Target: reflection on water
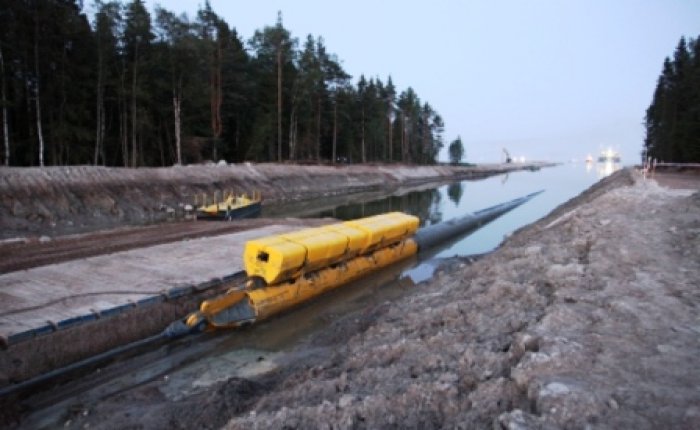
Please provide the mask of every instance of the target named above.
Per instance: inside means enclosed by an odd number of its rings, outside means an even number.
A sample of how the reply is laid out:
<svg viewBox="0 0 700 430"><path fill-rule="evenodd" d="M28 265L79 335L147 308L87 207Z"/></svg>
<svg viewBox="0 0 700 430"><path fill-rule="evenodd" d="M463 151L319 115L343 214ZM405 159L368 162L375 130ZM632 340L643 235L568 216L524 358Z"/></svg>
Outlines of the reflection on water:
<svg viewBox="0 0 700 430"><path fill-rule="evenodd" d="M447 189L447 194L449 198L455 205L459 205L461 199L463 194L463 186L461 182L456 182L449 185Z"/></svg>
<svg viewBox="0 0 700 430"><path fill-rule="evenodd" d="M592 161L587 161L585 164L585 169L587 173L591 173L595 165L595 170L598 179L602 179L621 169L622 165L619 160L619 158L611 159L599 160L596 164Z"/></svg>
<svg viewBox="0 0 700 430"><path fill-rule="evenodd" d="M391 196L369 201L364 201L356 203L343 204L332 209L322 211L311 215L313 217L331 217L343 220L350 220L393 211L399 211L411 214L419 217L421 221L421 225L431 225L443 221L441 208L444 197L439 188L425 190L411 192L397 196Z"/></svg>
<svg viewBox="0 0 700 430"><path fill-rule="evenodd" d="M597 162L597 172L598 180L608 176L622 168L621 164L612 160L607 160L604 162Z"/></svg>

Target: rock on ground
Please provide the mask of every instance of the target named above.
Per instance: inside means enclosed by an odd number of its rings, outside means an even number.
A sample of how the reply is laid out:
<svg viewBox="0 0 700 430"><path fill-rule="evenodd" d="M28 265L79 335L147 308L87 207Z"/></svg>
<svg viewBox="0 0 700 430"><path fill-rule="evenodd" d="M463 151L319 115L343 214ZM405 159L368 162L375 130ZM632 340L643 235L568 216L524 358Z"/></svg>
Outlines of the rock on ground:
<svg viewBox="0 0 700 430"><path fill-rule="evenodd" d="M544 428L700 428L700 288L700 193L670 191L625 170L541 221L514 234L499 250L471 265L452 264L412 294L389 305L375 323L340 345L330 361L293 372L271 391L245 406L225 427L229 429L270 428L493 428L511 429Z"/></svg>

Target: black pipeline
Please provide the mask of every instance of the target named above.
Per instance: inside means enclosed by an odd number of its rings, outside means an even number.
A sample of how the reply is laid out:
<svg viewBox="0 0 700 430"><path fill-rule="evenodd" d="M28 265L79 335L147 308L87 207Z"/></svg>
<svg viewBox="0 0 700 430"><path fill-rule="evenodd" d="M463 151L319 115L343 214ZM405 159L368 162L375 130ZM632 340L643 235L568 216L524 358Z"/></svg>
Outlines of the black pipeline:
<svg viewBox="0 0 700 430"><path fill-rule="evenodd" d="M543 189L525 196L503 203L468 214L462 217L443 222L430 226L420 228L413 237L418 245L418 251L422 252L455 238L468 231L473 230L499 217L509 211L523 204L544 191Z"/></svg>

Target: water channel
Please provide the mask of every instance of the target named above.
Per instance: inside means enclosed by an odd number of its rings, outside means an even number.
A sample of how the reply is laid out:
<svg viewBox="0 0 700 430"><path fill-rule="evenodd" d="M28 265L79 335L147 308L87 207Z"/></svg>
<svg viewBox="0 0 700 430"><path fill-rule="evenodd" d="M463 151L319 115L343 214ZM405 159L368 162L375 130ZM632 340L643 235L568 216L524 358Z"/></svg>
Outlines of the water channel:
<svg viewBox="0 0 700 430"><path fill-rule="evenodd" d="M299 214L308 217L329 217L346 220L393 211L401 211L418 216L421 220L421 225L428 225L459 217L471 212L514 199L539 190L546 191L530 201L439 252L438 257L479 254L492 250L500 244L504 237L520 227L540 219L560 204L576 196L599 180L617 170L621 166L590 163L560 165L535 171L520 171L478 180L467 180L446 185L402 193L398 195L375 197L359 197L355 200L330 208L315 211L307 209Z"/></svg>
<svg viewBox="0 0 700 430"><path fill-rule="evenodd" d="M535 172L525 171L473 181L466 181L387 196L354 196L338 206L314 211L314 207L295 207L296 211L307 216L326 216L342 219L350 219L396 210L418 215L424 225L450 219L543 189L544 193L469 235L458 239L429 259L411 259L333 291L291 312L241 331L205 334L196 339L186 339L104 367L93 374L28 399L27 404L31 412L23 424L32 428L53 428L64 425L76 409L88 411L99 404L148 384L169 401L176 401L234 377L251 378L297 360L306 360L313 355L328 356L332 347L323 347L335 337L333 323L346 318L354 319L364 311L382 303L388 303L413 291L417 283L429 277L437 263L435 258L477 254L492 250L509 234L526 224L534 222L562 203L576 196L595 182L618 168L583 164L565 164ZM287 209L279 213L292 216ZM119 403L119 408L130 407Z"/></svg>

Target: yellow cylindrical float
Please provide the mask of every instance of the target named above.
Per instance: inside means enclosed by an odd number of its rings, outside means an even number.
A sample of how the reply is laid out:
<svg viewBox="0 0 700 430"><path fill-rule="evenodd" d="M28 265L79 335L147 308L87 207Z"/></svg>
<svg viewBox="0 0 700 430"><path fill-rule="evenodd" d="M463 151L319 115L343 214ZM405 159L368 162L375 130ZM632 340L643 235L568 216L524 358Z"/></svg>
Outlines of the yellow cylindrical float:
<svg viewBox="0 0 700 430"><path fill-rule="evenodd" d="M305 273L309 273L398 242L414 234L420 222L417 217L398 212L393 212L352 221L253 240L246 243L243 256L245 268L248 276L261 278L269 285L296 278Z"/></svg>
<svg viewBox="0 0 700 430"><path fill-rule="evenodd" d="M379 249L369 254L362 255L328 268L307 274L295 279L283 282L279 284L252 290L247 292L250 305L254 310L257 320L265 319L286 309L290 308L339 286L364 276L374 271L416 254L417 248L416 242L409 238L384 248Z"/></svg>
<svg viewBox="0 0 700 430"><path fill-rule="evenodd" d="M199 311L190 315L187 319L187 324L192 327L204 321L210 329L223 328L233 328L265 319L349 282L358 279L384 267L405 259L417 253L417 244L413 239L409 238L394 244L314 272L273 285L255 289L233 290L220 297L203 302Z"/></svg>
<svg viewBox="0 0 700 430"><path fill-rule="evenodd" d="M199 311L190 315L186 321L191 328L205 322L209 328L231 328L261 320L290 308L332 289L413 255L417 253L418 246L412 236L418 228L419 221L417 217L398 212L394 212L347 222L252 240L245 244L243 259L249 282L245 289L232 290L222 296L203 302Z"/></svg>

